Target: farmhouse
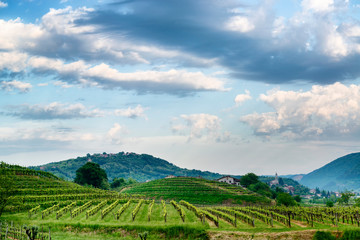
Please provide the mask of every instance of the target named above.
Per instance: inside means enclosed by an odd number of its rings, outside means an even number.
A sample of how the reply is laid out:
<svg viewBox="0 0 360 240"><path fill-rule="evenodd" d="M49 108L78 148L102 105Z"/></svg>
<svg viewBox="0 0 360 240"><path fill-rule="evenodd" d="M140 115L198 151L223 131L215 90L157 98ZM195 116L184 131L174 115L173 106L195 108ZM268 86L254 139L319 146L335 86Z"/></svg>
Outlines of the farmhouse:
<svg viewBox="0 0 360 240"><path fill-rule="evenodd" d="M226 183L240 186L240 180L236 178L229 176L224 176L218 179L216 180L220 182L224 182Z"/></svg>

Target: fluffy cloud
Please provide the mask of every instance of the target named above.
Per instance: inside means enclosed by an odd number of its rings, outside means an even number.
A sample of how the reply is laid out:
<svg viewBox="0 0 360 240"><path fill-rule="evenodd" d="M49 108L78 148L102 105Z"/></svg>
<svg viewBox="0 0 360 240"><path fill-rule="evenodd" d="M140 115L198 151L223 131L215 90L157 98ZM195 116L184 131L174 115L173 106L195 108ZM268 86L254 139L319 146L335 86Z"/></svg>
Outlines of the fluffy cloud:
<svg viewBox="0 0 360 240"><path fill-rule="evenodd" d="M89 110L82 104L63 104L56 102L54 102L47 105L30 105L26 104L18 106L12 106L8 113L5 114L23 119L38 120L65 119L76 119L94 117L98 117L102 115L101 111L97 109Z"/></svg>
<svg viewBox="0 0 360 240"><path fill-rule="evenodd" d="M301 92L273 90L266 95L262 94L259 99L275 110L272 112L250 114L241 118L241 120L251 126L256 134L270 136L280 136L288 138L314 138L325 137L329 138L334 137L349 137L357 135L360 130L360 86L356 85L347 86L340 83L336 83L332 85L324 86L314 85L311 90L305 92Z"/></svg>
<svg viewBox="0 0 360 240"><path fill-rule="evenodd" d="M116 144L121 144L123 141L124 136L126 133L127 132L125 128L119 124L118 123L114 123L113 127L108 131L107 135L107 139L108 139L112 140L110 141Z"/></svg>
<svg viewBox="0 0 360 240"><path fill-rule="evenodd" d="M303 0L301 4L302 8L303 6L304 11L309 11L322 12L326 12L333 11L334 9L334 0Z"/></svg>
<svg viewBox="0 0 360 240"><path fill-rule="evenodd" d="M244 102L248 100L251 100L252 98L249 91L247 90L245 90L245 94L239 94L236 96L234 101L235 101L236 106L238 106L242 104Z"/></svg>
<svg viewBox="0 0 360 240"><path fill-rule="evenodd" d="M15 52L10 52L2 54L7 56L8 61L0 61L0 69L10 69L17 72L29 71L28 68L30 68L31 73L53 75L62 81L56 81L63 87L70 87L65 83L76 84L86 86L96 86L108 89L120 88L127 90L134 90L140 93L148 93L146 92L159 93L180 94L182 95L198 91L223 91L227 90L224 86L224 82L218 78L207 76L201 72L189 72L185 70L177 70L173 69L166 71L150 71L123 73L112 67L103 63L93 66L81 60L67 63L59 59L55 59L44 57L31 57L26 54L22 54Z"/></svg>
<svg viewBox="0 0 360 240"><path fill-rule="evenodd" d="M115 110L115 115L120 116L126 117L134 119L139 117L143 117L146 118L146 115L144 114L145 108L144 108L140 105L138 105L134 108L129 107L126 109L119 109Z"/></svg>
<svg viewBox="0 0 360 240"><path fill-rule="evenodd" d="M226 28L232 31L236 31L244 33L244 32L248 32L254 29L255 27L253 23L246 17L240 16L234 16L236 17L232 17L226 24Z"/></svg>
<svg viewBox="0 0 360 240"><path fill-rule="evenodd" d="M0 81L0 89L2 89L8 91L13 91L15 89L19 91L24 93L25 92L29 92L32 87L33 86L29 83L27 83L15 80L11 80L13 81Z"/></svg>
<svg viewBox="0 0 360 240"><path fill-rule="evenodd" d="M4 2L0 1L0 8L4 8L8 6L8 4Z"/></svg>
<svg viewBox="0 0 360 240"><path fill-rule="evenodd" d="M206 114L201 114L181 115L180 118L175 118L172 124L172 131L177 134L184 135L188 135L188 139L189 141L197 139L204 139L210 141L216 141L221 142L230 140L230 134L227 132L221 132L221 121L219 117L214 115Z"/></svg>
<svg viewBox="0 0 360 240"><path fill-rule="evenodd" d="M200 70L168 70L187 67L204 68L221 66L230 72L230 76L240 79L278 83L288 82L301 80L326 84L360 76L360 71L356 63L360 61L360 45L358 41L359 23L352 18L350 5L347 1L333 0L303 0L299 6L300 11L289 17L276 16L274 9L274 1L264 1L259 4L245 5L232 1L196 1L184 0L181 5L172 1L163 1L159 4L142 0L136 1L116 2L98 9L78 8L51 9L37 24L25 23L19 18L6 21L0 18L0 68L15 73L26 70L34 74L54 74L55 78L59 77L62 81L96 85L106 88L118 87L142 92L183 94L188 92L214 90L224 90L224 84L221 80L208 77ZM139 64L144 64L155 68L165 62L171 66L164 72L154 71L123 73L117 70L124 66Z"/></svg>

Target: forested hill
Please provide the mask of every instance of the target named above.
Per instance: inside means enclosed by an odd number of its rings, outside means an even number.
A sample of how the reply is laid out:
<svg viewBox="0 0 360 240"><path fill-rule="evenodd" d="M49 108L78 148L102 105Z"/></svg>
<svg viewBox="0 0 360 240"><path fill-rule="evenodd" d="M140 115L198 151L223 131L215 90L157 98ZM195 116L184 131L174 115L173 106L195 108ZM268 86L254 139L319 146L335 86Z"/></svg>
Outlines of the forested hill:
<svg viewBox="0 0 360 240"><path fill-rule="evenodd" d="M168 175L197 177L200 176L207 179L213 179L221 177L223 175L206 171L184 169L176 166L162 159L151 156L152 155L131 153L120 152L116 154L94 154L63 161L51 163L39 166L31 167L29 168L50 172L66 180L73 180L76 174L76 170L85 164L87 161L91 161L100 165L106 172L110 181L111 181L115 178L123 177L124 178L132 178L138 181L145 182L143 181L158 179L166 177Z"/></svg>
<svg viewBox="0 0 360 240"><path fill-rule="evenodd" d="M341 157L318 169L306 175L301 179L300 183L309 187L313 188L318 187L325 190L338 191L349 190L360 191L360 153L354 153Z"/></svg>

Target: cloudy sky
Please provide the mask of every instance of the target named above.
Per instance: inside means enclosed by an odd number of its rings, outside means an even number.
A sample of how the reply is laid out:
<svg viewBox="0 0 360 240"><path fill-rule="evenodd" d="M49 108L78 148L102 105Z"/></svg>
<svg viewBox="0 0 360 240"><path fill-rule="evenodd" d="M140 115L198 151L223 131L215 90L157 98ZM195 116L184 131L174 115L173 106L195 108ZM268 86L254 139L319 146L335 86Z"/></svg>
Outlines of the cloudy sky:
<svg viewBox="0 0 360 240"><path fill-rule="evenodd" d="M360 150L360 0L266 0L262 1L238 0L66 0L0 0L0 160L27 166L63 160L92 153L116 153L122 151L150 154L167 160L181 167L233 174L252 172L259 174L282 174L307 173L343 155Z"/></svg>

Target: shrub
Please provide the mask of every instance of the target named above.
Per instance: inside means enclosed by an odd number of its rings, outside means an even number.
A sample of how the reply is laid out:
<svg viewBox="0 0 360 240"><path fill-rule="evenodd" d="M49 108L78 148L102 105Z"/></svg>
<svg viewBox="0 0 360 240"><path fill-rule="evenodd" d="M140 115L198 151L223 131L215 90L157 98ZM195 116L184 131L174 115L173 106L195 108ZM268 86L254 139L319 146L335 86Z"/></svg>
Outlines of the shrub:
<svg viewBox="0 0 360 240"><path fill-rule="evenodd" d="M330 232L318 231L317 231L313 237L312 240L334 240L336 239Z"/></svg>
<svg viewBox="0 0 360 240"><path fill-rule="evenodd" d="M360 239L360 230L345 230L341 238L339 239L342 240L356 240Z"/></svg>

